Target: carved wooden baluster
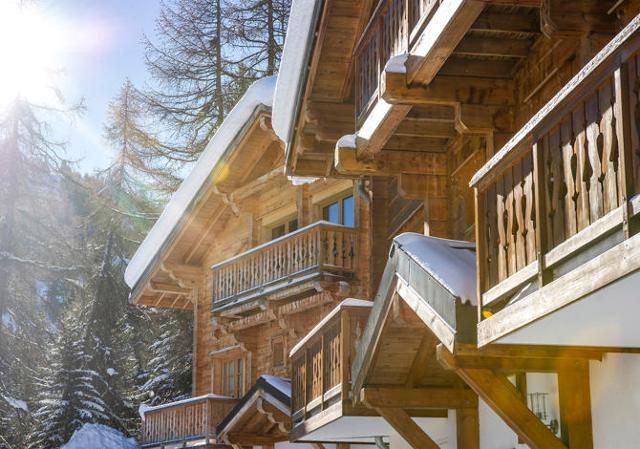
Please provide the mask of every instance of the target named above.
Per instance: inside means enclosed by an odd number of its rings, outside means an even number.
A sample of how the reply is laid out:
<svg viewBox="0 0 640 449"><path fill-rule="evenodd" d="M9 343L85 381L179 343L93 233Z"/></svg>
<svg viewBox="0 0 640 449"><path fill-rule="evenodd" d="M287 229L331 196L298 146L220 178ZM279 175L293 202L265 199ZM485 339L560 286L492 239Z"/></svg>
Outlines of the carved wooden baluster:
<svg viewBox="0 0 640 449"><path fill-rule="evenodd" d="M484 196L485 209L485 230L484 234L485 242L485 261L486 267L485 271L487 279L485 287L490 288L498 283L498 247L499 243L497 239L497 219L496 204L497 200L496 195L496 187L493 183L487 190Z"/></svg>
<svg viewBox="0 0 640 449"><path fill-rule="evenodd" d="M534 262L537 258L535 231L535 206L534 189L533 166L532 154L530 152L522 161L523 184L524 202L524 236L526 248L526 256L527 264Z"/></svg>
<svg viewBox="0 0 640 449"><path fill-rule="evenodd" d="M603 186L603 201L604 213L610 212L618 207L618 180L619 158L619 151L616 128L616 118L614 114L615 102L615 95L613 91L614 87L613 82L609 82L599 91L600 110L602 114L600 125L602 131L604 147L602 161L602 172L604 177Z"/></svg>
<svg viewBox="0 0 640 449"><path fill-rule="evenodd" d="M565 193L564 198L565 224L565 235L567 238L577 233L577 195L576 188L577 166L577 158L574 152L574 138L571 119L569 118L561 123L560 129L563 169L564 189Z"/></svg>
<svg viewBox="0 0 640 449"><path fill-rule="evenodd" d="M550 187L550 200L548 204L549 219L551 224L551 231L549 241L553 242L554 246L565 240L565 235L564 198L566 194L566 187L564 182L562 166L562 156L560 142L560 129L555 129L549 133L547 156L549 160L548 170Z"/></svg>
<svg viewBox="0 0 640 449"><path fill-rule="evenodd" d="M515 217L514 184L512 168L508 168L504 176L504 186L506 193L505 197L506 227L506 239L507 261L508 275L512 275L517 271L516 252L516 245L517 223Z"/></svg>
<svg viewBox="0 0 640 449"><path fill-rule="evenodd" d="M514 208L515 222L514 226L516 230L515 239L516 268L519 270L523 268L527 265L526 260L526 245L525 241L526 229L524 215L525 211L524 210L525 205L523 188L524 184L524 178L522 172L522 162L518 162L513 168L514 198Z"/></svg>
<svg viewBox="0 0 640 449"><path fill-rule="evenodd" d="M587 152L590 170L590 175L588 181L589 200L590 220L592 223L603 215L602 157L603 141L599 125L599 112L597 95L593 95L586 103L587 144Z"/></svg>
<svg viewBox="0 0 640 449"><path fill-rule="evenodd" d="M572 129L575 137L574 142L574 152L576 156L577 168L575 190L576 198L576 208L577 230L580 231L589 226L590 222L589 193L588 185L590 177L590 163L587 153L585 111L584 104L580 104L572 114Z"/></svg>
<svg viewBox="0 0 640 449"><path fill-rule="evenodd" d="M505 208L505 195L504 176L497 179L496 186L497 192L496 196L497 210L498 242L498 281L502 281L508 277L507 258L507 214Z"/></svg>

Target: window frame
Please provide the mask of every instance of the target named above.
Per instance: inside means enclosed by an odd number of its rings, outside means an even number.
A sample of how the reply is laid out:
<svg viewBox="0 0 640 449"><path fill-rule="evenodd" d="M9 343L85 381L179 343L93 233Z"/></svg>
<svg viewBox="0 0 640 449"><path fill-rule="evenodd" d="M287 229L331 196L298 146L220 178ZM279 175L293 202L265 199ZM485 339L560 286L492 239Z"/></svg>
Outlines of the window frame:
<svg viewBox="0 0 640 449"><path fill-rule="evenodd" d="M317 203L316 208L317 206L318 215L320 220L343 226L355 228L357 227L358 223L356 211L357 210L356 195L354 189L349 189L331 196ZM353 224L352 226L344 224L344 202L349 198L353 198ZM338 223L330 222L325 216L325 210L336 202L338 206Z"/></svg>

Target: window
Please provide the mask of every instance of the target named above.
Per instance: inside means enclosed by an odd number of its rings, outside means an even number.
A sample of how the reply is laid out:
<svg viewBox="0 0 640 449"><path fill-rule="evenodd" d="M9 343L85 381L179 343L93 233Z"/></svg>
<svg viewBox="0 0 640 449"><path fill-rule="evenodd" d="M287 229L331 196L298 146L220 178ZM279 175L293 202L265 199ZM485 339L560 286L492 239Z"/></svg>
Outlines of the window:
<svg viewBox="0 0 640 449"><path fill-rule="evenodd" d="M336 224L340 224L351 227L355 227L355 222L354 199L353 195L350 195L330 203L323 207L322 212L323 220Z"/></svg>
<svg viewBox="0 0 640 449"><path fill-rule="evenodd" d="M244 359L236 359L234 360L226 361L223 365L223 395L236 398L240 398L244 393Z"/></svg>
<svg viewBox="0 0 640 449"><path fill-rule="evenodd" d="M297 218L286 221L287 222L283 223L275 226L271 228L271 240L276 239L285 235L298 229L298 222Z"/></svg>
<svg viewBox="0 0 640 449"><path fill-rule="evenodd" d="M272 355L273 357L272 362L274 368L283 367L285 366L285 357L286 359L284 338L281 336L272 338Z"/></svg>

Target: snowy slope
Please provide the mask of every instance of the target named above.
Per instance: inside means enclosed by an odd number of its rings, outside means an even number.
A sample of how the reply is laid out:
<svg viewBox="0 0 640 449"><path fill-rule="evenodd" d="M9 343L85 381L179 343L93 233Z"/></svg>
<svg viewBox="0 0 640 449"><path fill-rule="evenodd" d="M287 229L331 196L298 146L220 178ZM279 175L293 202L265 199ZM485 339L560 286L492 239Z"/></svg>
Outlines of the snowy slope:
<svg viewBox="0 0 640 449"><path fill-rule="evenodd" d="M258 107L263 106L272 107L276 78L271 76L257 81L251 85L245 94L228 115L213 137L187 177L173 195L160 217L142 243L129 263L125 272L125 280L129 287L134 287L156 255L161 247L169 237L216 166L220 159Z"/></svg>
<svg viewBox="0 0 640 449"><path fill-rule="evenodd" d="M59 449L137 449L138 445L133 438L126 438L122 433L104 425L94 424L85 424L83 427L76 431L68 443Z"/></svg>

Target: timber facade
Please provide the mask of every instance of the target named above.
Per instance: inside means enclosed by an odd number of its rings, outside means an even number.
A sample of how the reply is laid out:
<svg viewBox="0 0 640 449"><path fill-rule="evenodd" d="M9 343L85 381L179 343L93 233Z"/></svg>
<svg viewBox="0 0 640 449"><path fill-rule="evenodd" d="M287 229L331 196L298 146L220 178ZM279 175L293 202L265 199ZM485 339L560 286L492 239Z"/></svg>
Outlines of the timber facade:
<svg viewBox="0 0 640 449"><path fill-rule="evenodd" d="M188 178L167 208L177 216L156 226L134 258L129 279L134 304L193 309L195 322L193 399L148 409L143 424L143 443L148 447L169 447L194 441L207 446L324 448L632 449L640 445L640 431L632 418L640 414L640 334L637 330L640 253L640 124L640 2L631 0L294 0L279 79L257 82L241 100L194 169L199 184Z"/></svg>

